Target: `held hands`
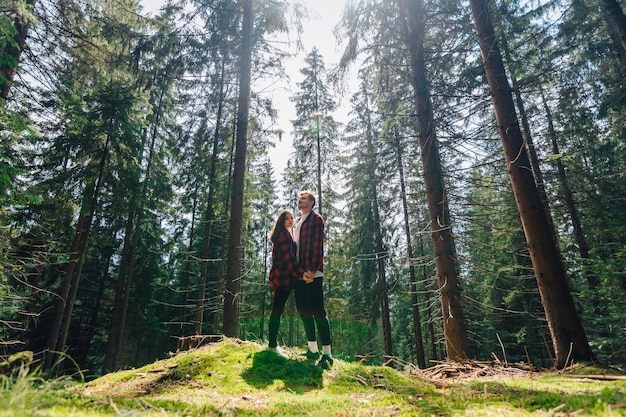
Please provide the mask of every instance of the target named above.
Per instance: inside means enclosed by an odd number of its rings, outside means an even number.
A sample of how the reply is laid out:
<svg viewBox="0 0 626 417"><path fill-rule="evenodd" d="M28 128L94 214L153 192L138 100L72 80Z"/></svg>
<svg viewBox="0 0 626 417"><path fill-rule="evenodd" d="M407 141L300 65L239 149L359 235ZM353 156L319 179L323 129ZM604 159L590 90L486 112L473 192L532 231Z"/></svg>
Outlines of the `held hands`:
<svg viewBox="0 0 626 417"><path fill-rule="evenodd" d="M314 271L306 271L303 275L303 280L308 284L312 282L313 282L315 273Z"/></svg>

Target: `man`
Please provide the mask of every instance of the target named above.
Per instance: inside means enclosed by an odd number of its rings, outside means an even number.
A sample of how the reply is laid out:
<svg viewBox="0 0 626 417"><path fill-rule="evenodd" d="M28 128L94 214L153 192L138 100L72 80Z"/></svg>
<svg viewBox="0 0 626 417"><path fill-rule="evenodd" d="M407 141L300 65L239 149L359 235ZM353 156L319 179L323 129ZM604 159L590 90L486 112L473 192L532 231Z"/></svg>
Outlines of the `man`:
<svg viewBox="0 0 626 417"><path fill-rule="evenodd" d="M331 347L330 324L324 307L323 284L324 238L324 220L318 213L313 210L316 200L315 195L310 191L301 191L298 197L298 209L301 213L293 229L293 238L297 246L297 259L301 268L310 273L305 275L304 279L295 281L295 295L296 305L302 320L308 342L308 347L306 355L309 360L318 360L317 366L329 370L333 363ZM321 359L318 347L316 333L316 325L322 346L322 352Z"/></svg>

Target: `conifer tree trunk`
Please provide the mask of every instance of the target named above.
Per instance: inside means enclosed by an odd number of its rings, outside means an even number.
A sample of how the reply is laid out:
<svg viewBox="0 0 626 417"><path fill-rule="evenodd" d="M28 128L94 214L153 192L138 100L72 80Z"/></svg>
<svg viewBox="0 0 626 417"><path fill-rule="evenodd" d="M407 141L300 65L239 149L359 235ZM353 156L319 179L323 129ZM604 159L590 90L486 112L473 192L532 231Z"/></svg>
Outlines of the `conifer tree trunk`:
<svg viewBox="0 0 626 417"><path fill-rule="evenodd" d="M378 154L373 142L374 132L371 116L367 116L365 121L366 127L365 133L366 139L366 155L368 155L367 168L368 180L366 187L366 198L369 212L371 213L372 233L374 242L372 242L376 261L374 268L379 291L381 320L384 352L386 356L393 357L392 334L390 316L389 300L385 261L388 255L383 239L382 227L380 215L378 185L380 181L378 174ZM365 90L366 102L370 100Z"/></svg>
<svg viewBox="0 0 626 417"><path fill-rule="evenodd" d="M451 222L439 151L439 146L435 133L433 114L426 71L423 41L425 37L422 6L421 1L403 0L401 4L406 11L408 27L406 37L410 55L410 63L418 128L418 135L421 151L421 157L431 225L431 236L434 249L444 326L444 333L448 358L452 360L462 360L468 357L468 343L467 332L462 304L459 275L456 266L456 257L454 240L452 235Z"/></svg>
<svg viewBox="0 0 626 417"><path fill-rule="evenodd" d="M103 364L103 368L106 372L118 369L117 365L119 353L116 348L119 346L119 341L122 337L122 306L127 273L129 262L133 226L136 216L136 211L135 204L131 204L126 223L124 236L124 240L118 274L116 290L113 304Z"/></svg>
<svg viewBox="0 0 626 417"><path fill-rule="evenodd" d="M148 185L152 177L152 166L159 126L162 112L163 100L166 89L161 87L158 103L155 107L156 116L152 126L150 143L147 156L145 174L143 182L136 186L137 193L133 194L125 230L124 242L118 277L118 281L106 348L104 363L104 369L110 371L122 368L122 353L125 340L124 336L126 332L126 322L138 249L142 230L142 225L149 192ZM142 137L145 143L147 133Z"/></svg>
<svg viewBox="0 0 626 417"><path fill-rule="evenodd" d="M566 366L569 360L584 361L594 359L569 289L566 273L559 249L553 239L553 233L536 186L517 117L508 81L485 0L470 0L470 4L492 99L499 133L504 150L508 171L535 273L555 352L555 366L560 369Z"/></svg>
<svg viewBox="0 0 626 417"><path fill-rule="evenodd" d="M120 303L114 307L120 310L118 318L117 325L113 330L116 334L114 338L115 347L114 352L113 370L121 369L122 365L122 355L124 343L124 336L126 333L126 322L134 272L134 268L141 230L141 226L144 212L143 207L138 207L130 244L128 256L126 262L128 266L125 269L125 274L120 276L120 284L117 288L122 290Z"/></svg>
<svg viewBox="0 0 626 417"><path fill-rule="evenodd" d="M93 341L99 329L98 317L104 298L104 294L108 278L108 268L102 267L98 279L97 290L91 299L95 301L92 306L90 306L91 313L86 318L86 331L82 338L84 342L81 345L80 349L74 358L81 369L87 369L87 361ZM105 255L103 253L105 261L101 263L104 266L109 266L115 251L107 248Z"/></svg>
<svg viewBox="0 0 626 417"><path fill-rule="evenodd" d="M407 256L409 260L409 274L410 282L409 286L411 295L413 319L413 334L418 364L420 369L426 369L426 363L424 350L419 307L419 302L417 294L417 289L415 268L412 263L413 253L412 241L410 227L407 198L401 147L400 140L396 137L395 143L396 157L398 166L401 191L401 197L403 209L404 227L405 237L407 244Z"/></svg>
<svg viewBox="0 0 626 417"><path fill-rule="evenodd" d="M558 237L555 229L550 206L546 191L542 172L540 168L539 160L531 132L530 126L522 98L519 84L516 77L512 75L512 84L515 97L515 102L521 116L521 122L523 130L523 137L526 142L526 146L530 161L535 182L549 222L551 226L551 231L554 233L553 238L558 245ZM502 39L503 49L507 60L512 66L514 62L511 58L506 38L502 35ZM515 68L513 68L510 72L515 73Z"/></svg>
<svg viewBox="0 0 626 417"><path fill-rule="evenodd" d="M265 327L267 290L262 292L260 311L260 320L259 339L264 341L265 337ZM269 285L268 278L268 260L269 244L268 239L264 239L263 244L263 271L262 275L263 279L263 284ZM264 230L267 230L268 228L265 223L265 218L263 224Z"/></svg>
<svg viewBox="0 0 626 417"><path fill-rule="evenodd" d="M372 177L369 182L369 196L371 200L371 210L374 230L373 231L376 256L376 270L379 290L382 328L383 334L383 343L385 354L389 357L393 357L392 334L391 327L388 288L386 277L385 260L388 256L383 240L379 208L377 186L379 182L375 175L377 168L376 166L371 166ZM370 125L367 130L367 147L370 155L377 155L372 142L372 129ZM377 164L377 158L372 156L371 163Z"/></svg>
<svg viewBox="0 0 626 417"><path fill-rule="evenodd" d="M211 165L209 179L209 190L206 203L202 239L202 245L200 257L200 274L198 282L198 288L195 309L196 311L194 323L194 334L199 335L203 333L202 329L204 320L204 314L206 302L206 285L208 272L211 226L213 214L213 205L214 183L213 179L214 175L216 161L215 160L215 148L216 144L214 144L214 156L211 160Z"/></svg>
<svg viewBox="0 0 626 417"><path fill-rule="evenodd" d="M198 296L196 302L196 317L194 329L197 335L202 334L202 327L204 320L204 313L206 306L206 285L208 273L208 261L213 213L213 203L215 191L216 175L218 162L219 140L221 132L221 123L225 97L224 90L225 67L224 60L221 61L221 75L220 90L218 108L216 116L216 124L213 137L213 143L209 176L208 193L205 214L205 222L203 230L200 275L198 290Z"/></svg>
<svg viewBox="0 0 626 417"><path fill-rule="evenodd" d="M5 60L0 65L0 80L4 77L4 81L0 81L0 99L8 99L15 75L17 71L17 65L20 60L21 54L25 47L26 41L30 26L27 18L19 12L14 22L14 26L17 33L14 37L14 44L8 43L5 47L3 52L15 62L11 63ZM36 0L26 0L25 4L32 10L36 4Z"/></svg>
<svg viewBox="0 0 626 417"><path fill-rule="evenodd" d="M570 187L564 164L561 157L557 140L557 135L554 127L553 118L542 88L540 87L542 103L546 116L548 124L548 133L552 146L552 155L556 156L558 174L565 202L572 224L575 239L578 246L579 253L584 262L583 271L588 286L592 293L591 301L598 314L601 307L602 307L595 291L599 285L597 277L587 265L590 257L588 243L583 231L582 224L579 217L572 191Z"/></svg>
<svg viewBox="0 0 626 417"><path fill-rule="evenodd" d="M52 326L44 366L44 370L51 370L59 352L64 350L68 335L71 318L86 252L88 238L90 233L108 154L109 136L107 137L98 167L98 179L85 187L83 202L75 231L65 275L57 303L55 316Z"/></svg>
<svg viewBox="0 0 626 417"><path fill-rule="evenodd" d="M602 0L602 3L605 21L607 26L607 30L613 41L614 45L614 49L619 63L622 76L626 75L626 17L621 6L617 0Z"/></svg>
<svg viewBox="0 0 626 417"><path fill-rule="evenodd" d="M33 322L37 314L35 310L40 293L39 289L45 264L47 263L47 253L49 249L49 244L45 238L38 238L34 235L29 235L28 241L28 247L24 251L22 256L21 252L18 257L20 263L25 263L32 262L32 266L29 267L29 271L26 274L25 280L28 284L29 293L27 306L22 317L22 333L19 337L19 339L26 342L29 338L29 334Z"/></svg>
<svg viewBox="0 0 626 417"><path fill-rule="evenodd" d="M443 354L439 354L439 350L437 348L437 341L435 336L435 332L433 316L432 303L431 304L427 298L426 305L426 323L428 323L428 334L430 338L430 354L429 359L436 360L443 357ZM425 283L429 277L428 268L426 265L422 265L422 279ZM421 257L425 256L424 242L421 237L419 240L419 252Z"/></svg>
<svg viewBox="0 0 626 417"><path fill-rule="evenodd" d="M233 173L233 183L231 201L230 230L228 247L227 272L225 285L223 327L224 335L230 337L239 337L240 329L241 286L242 272L241 262L243 249L241 243L244 185L247 145L247 136L250 90L253 17L252 6L252 0L243 0L242 41L240 56L240 79L238 103L236 137L236 146Z"/></svg>
<svg viewBox="0 0 626 417"><path fill-rule="evenodd" d="M236 127L234 126L232 130L233 137L231 141L231 147L229 151L229 164L227 172L227 180L224 186L225 194L229 192L232 188L232 176L235 152L235 136ZM222 255L219 268L216 286L216 294L222 294L225 286L224 280L225 268L227 271L227 260L224 255ZM223 319L221 322L222 315L221 317L222 309L216 307L216 310L213 317L213 328L215 333L218 333L220 328L220 324L223 325ZM230 239L222 239L222 243L220 251L221 255L227 253L227 246ZM228 213L230 209L231 200L226 198L224 212Z"/></svg>
<svg viewBox="0 0 626 417"><path fill-rule="evenodd" d="M198 208L199 188L197 181L194 186L192 202L191 217L189 228L189 241L187 244L187 255L184 262L184 265L181 269L181 286L184 290L184 297L181 297L182 311L180 330L180 338L191 334L186 331L185 323L192 321L191 317L194 313L194 307L191 307L194 295L192 295L193 291L193 286L191 283L194 276L191 265L195 262L190 254L193 254L197 212Z"/></svg>
<svg viewBox="0 0 626 417"><path fill-rule="evenodd" d="M392 357L393 355L392 335L390 317L388 287L386 278L385 259L389 256L385 248L382 237L381 228L380 217L378 205L378 194L376 190L377 181L372 181L373 185L373 213L375 225L376 253L377 270L381 301L381 318L383 334L384 349L387 356Z"/></svg>

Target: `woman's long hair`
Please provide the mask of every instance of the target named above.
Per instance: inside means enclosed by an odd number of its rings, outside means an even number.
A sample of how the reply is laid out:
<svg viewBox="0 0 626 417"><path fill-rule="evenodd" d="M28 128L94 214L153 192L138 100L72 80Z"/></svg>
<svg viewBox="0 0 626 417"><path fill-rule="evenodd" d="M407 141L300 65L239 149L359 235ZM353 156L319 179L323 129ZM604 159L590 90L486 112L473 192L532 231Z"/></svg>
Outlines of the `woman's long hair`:
<svg viewBox="0 0 626 417"><path fill-rule="evenodd" d="M286 230L285 225L285 218L287 214L291 214L290 210L284 210L279 213L273 228L270 234L269 238L270 242L274 242L274 237L280 232L284 230Z"/></svg>

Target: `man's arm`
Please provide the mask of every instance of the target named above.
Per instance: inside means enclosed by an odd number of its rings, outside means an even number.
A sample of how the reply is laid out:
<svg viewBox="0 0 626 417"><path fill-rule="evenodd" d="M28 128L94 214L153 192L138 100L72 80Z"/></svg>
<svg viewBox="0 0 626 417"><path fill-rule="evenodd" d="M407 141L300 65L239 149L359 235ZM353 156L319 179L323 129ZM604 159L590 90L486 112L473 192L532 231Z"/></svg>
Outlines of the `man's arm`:
<svg viewBox="0 0 626 417"><path fill-rule="evenodd" d="M311 267L315 270L323 271L324 245L324 239L325 225L323 220L321 216L317 215L313 219L311 231L311 242L312 250Z"/></svg>

